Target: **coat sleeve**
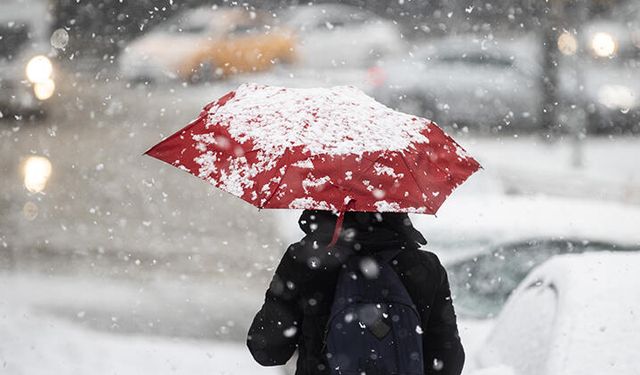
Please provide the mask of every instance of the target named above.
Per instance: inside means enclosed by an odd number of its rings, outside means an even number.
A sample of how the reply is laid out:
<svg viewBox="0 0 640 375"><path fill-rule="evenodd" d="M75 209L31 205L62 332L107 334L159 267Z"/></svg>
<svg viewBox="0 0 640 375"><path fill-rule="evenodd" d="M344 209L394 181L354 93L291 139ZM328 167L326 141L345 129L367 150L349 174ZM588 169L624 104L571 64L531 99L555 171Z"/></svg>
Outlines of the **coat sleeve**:
<svg viewBox="0 0 640 375"><path fill-rule="evenodd" d="M253 320L248 333L247 345L254 359L263 366L269 366L284 365L291 357L296 350L303 313L298 303L298 293L295 280L290 279L293 274L294 261L290 255L293 249L290 247L277 268L274 276L266 293L264 304Z"/></svg>
<svg viewBox="0 0 640 375"><path fill-rule="evenodd" d="M454 311L448 279L446 271L435 255L438 271L437 286L435 290L434 298L424 334L425 374L453 375L459 375L462 371L465 359L465 355L458 331L455 312Z"/></svg>
<svg viewBox="0 0 640 375"><path fill-rule="evenodd" d="M303 306L313 306L318 309L330 300L335 289L335 284L343 262L349 257L351 250L337 247L329 251L318 251L314 237L306 237L299 242L289 246L276 270L274 277L266 293L264 304L255 317L248 333L247 344L250 351L257 362L265 366L284 365L291 357L299 344L304 316ZM309 305L309 300L317 301L314 305Z"/></svg>

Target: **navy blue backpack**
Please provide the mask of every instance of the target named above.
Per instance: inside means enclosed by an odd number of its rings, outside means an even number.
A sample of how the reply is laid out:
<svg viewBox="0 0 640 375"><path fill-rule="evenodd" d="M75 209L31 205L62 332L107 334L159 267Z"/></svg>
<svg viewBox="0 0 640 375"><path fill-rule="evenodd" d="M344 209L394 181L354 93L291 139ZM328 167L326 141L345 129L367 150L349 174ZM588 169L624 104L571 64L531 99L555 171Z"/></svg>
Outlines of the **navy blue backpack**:
<svg viewBox="0 0 640 375"><path fill-rule="evenodd" d="M377 252L371 256L352 256L346 263L339 276L335 296L326 330L325 343L325 353L332 374L383 375L424 375L421 320L414 304L399 277L389 263L396 257L400 250Z"/></svg>

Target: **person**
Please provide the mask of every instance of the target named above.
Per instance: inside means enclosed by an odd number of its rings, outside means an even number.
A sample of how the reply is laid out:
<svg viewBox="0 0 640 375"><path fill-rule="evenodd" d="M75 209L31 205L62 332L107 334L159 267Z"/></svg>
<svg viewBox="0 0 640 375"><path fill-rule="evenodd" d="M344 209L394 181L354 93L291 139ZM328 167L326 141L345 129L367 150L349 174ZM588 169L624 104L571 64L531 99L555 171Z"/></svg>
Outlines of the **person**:
<svg viewBox="0 0 640 375"><path fill-rule="evenodd" d="M305 210L298 221L306 236L288 248L276 270L266 294L264 303L251 324L247 338L247 345L254 359L263 366L285 365L297 349L296 375L317 375L331 373L323 351L325 328L327 324L341 266L353 254L369 254L390 249L402 249L391 263L416 307L422 324L424 374L457 375L461 373L465 356L459 335L446 271L435 254L418 248L427 243L422 234L414 228L407 214L401 213L381 213L347 212L344 216L339 239L335 246L328 248L338 217L329 211Z"/></svg>

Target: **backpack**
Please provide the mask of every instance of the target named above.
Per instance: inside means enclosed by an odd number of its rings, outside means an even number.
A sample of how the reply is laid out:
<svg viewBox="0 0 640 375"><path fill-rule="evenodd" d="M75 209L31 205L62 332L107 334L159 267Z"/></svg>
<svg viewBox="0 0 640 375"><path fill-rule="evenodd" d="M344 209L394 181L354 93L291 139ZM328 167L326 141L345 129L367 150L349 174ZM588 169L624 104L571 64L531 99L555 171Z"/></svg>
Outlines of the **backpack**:
<svg viewBox="0 0 640 375"><path fill-rule="evenodd" d="M372 256L352 256L345 264L339 274L335 295L325 333L325 351L331 374L384 375L424 375L421 320L416 308L399 277L389 263L401 250L380 251Z"/></svg>

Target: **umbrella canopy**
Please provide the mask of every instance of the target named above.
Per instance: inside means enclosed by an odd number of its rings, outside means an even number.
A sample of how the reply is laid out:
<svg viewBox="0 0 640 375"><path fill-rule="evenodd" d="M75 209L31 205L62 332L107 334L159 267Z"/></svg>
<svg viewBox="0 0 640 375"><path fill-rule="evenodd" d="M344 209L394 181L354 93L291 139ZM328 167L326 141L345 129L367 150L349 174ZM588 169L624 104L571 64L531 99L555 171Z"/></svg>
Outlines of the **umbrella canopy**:
<svg viewBox="0 0 640 375"><path fill-rule="evenodd" d="M339 211L400 212L435 214L452 191L481 166L431 120L395 111L379 103L356 88L347 86L328 88L297 89L251 84L244 84L205 107L198 118L182 129L148 150L147 154L184 170L260 208L317 209Z"/></svg>

